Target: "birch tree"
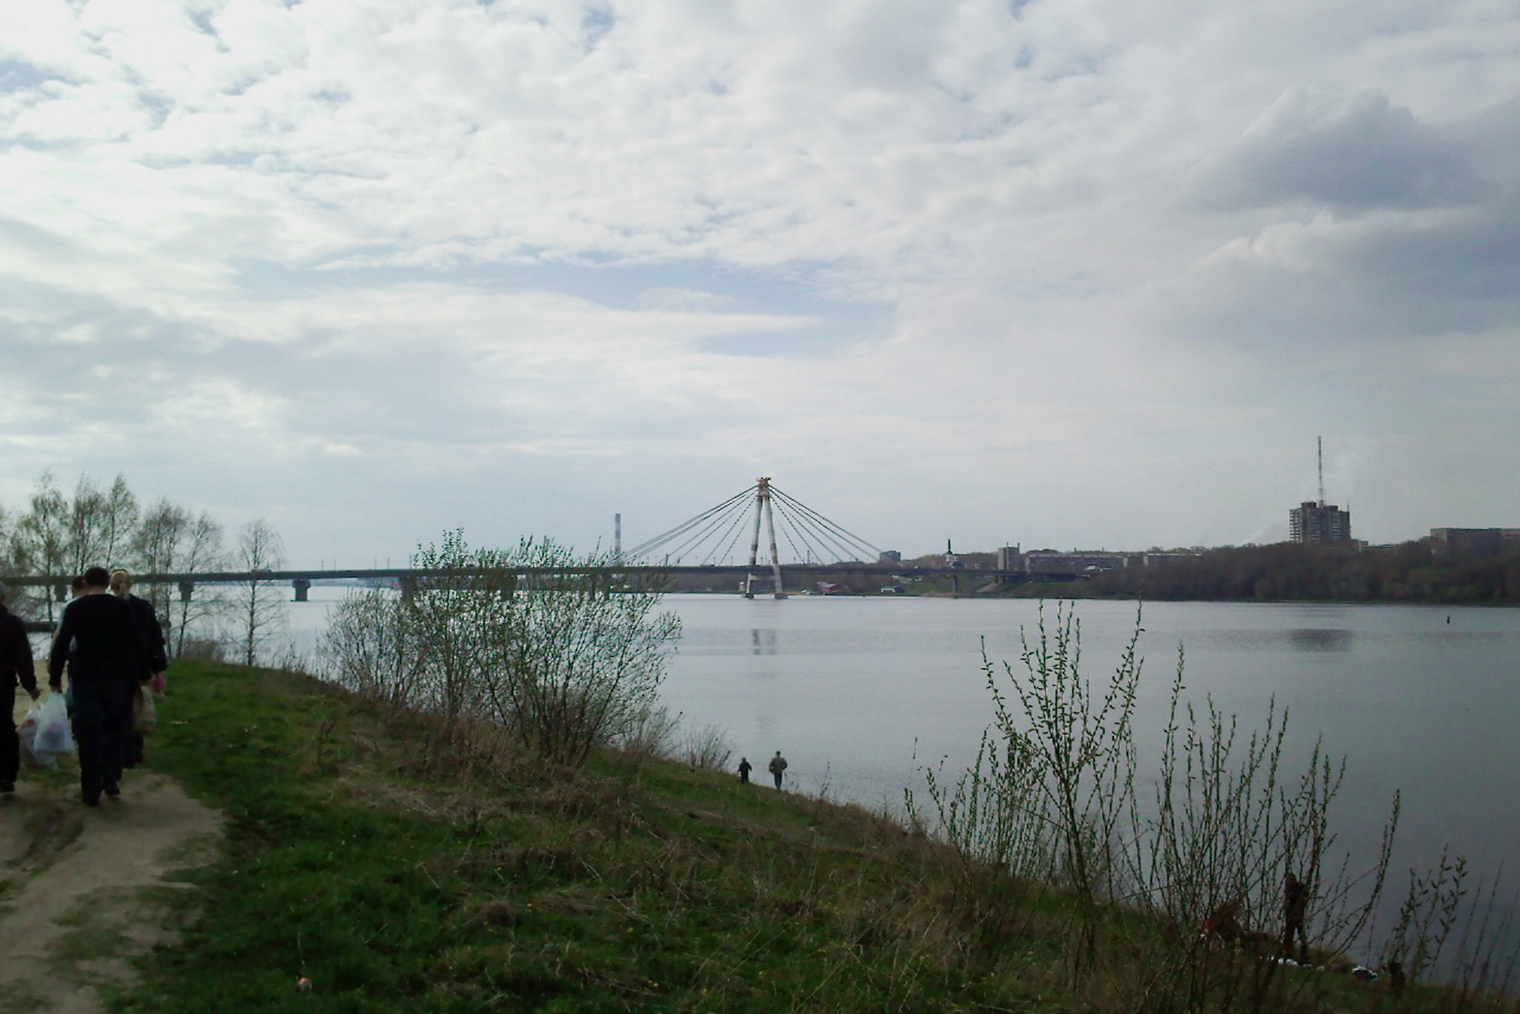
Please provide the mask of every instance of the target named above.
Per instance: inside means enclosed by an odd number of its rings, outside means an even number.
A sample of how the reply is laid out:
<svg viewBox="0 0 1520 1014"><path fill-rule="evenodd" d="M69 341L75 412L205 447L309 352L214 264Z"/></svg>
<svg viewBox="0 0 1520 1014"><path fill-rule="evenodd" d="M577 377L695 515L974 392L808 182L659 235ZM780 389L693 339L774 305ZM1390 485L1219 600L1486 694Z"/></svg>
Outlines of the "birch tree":
<svg viewBox="0 0 1520 1014"><path fill-rule="evenodd" d="M197 516L161 497L144 515L134 538L134 552L142 569L150 573L198 573L224 570L227 563L221 526L204 510ZM175 657L182 655L187 641L194 633L209 628L227 612L228 601L225 591L220 585L206 585L190 589L188 596L170 584L152 584L145 589L159 615L170 620L169 651Z"/></svg>
<svg viewBox="0 0 1520 1014"><path fill-rule="evenodd" d="M30 498L28 511L15 525L15 542L20 568L42 576L64 578L67 572L70 526L69 503L57 485L50 471L45 471L39 479L37 489ZM47 621L55 620L56 605L53 594L44 594Z"/></svg>
<svg viewBox="0 0 1520 1014"><path fill-rule="evenodd" d="M263 575L283 567L283 549L279 534L263 519L258 519L245 526L239 539L234 561L238 569L248 571L251 576L238 595L235 605L238 627L238 647L244 665L254 665L267 654L269 647L283 635L287 623L288 611L278 583Z"/></svg>

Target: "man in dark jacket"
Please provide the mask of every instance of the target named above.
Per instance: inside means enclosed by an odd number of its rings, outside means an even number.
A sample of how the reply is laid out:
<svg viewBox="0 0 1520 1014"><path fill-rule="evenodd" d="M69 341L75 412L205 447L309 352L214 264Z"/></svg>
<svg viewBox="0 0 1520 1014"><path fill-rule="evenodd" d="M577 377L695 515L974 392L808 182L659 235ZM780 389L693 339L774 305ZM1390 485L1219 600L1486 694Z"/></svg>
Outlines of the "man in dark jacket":
<svg viewBox="0 0 1520 1014"><path fill-rule="evenodd" d="M151 693L150 682L156 675L165 671L168 665L164 635L151 602L130 593L134 580L126 569L115 569L110 574L110 592L122 599L132 608L140 640L144 647L143 670L138 677L144 685L137 690L138 694ZM130 728L126 736L124 766L131 769L145 760L144 734Z"/></svg>
<svg viewBox="0 0 1520 1014"><path fill-rule="evenodd" d="M12 793L19 768L19 741L13 717L15 702L15 689L18 682L35 701L39 695L31 650L23 622L6 609L7 588L0 584L0 708L4 708L4 720L0 722L0 793Z"/></svg>
<svg viewBox="0 0 1520 1014"><path fill-rule="evenodd" d="M145 652L132 609L124 600L108 594L109 574L104 568L92 567L84 573L84 593L65 607L49 657L49 685L56 692L61 692L64 669L67 664L74 701L74 734L78 749L82 800L88 806L98 806L101 793L118 796L126 738L130 732L132 699L143 673Z"/></svg>

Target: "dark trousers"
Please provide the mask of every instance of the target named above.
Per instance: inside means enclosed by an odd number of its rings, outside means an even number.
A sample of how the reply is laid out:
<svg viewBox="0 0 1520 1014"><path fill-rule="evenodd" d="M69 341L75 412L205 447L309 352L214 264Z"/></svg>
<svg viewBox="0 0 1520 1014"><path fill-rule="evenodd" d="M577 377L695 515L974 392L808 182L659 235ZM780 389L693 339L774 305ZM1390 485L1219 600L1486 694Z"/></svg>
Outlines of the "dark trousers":
<svg viewBox="0 0 1520 1014"><path fill-rule="evenodd" d="M73 728L78 751L82 797L88 800L98 799L106 784L118 782L121 778L127 741L132 725L131 707L134 683L122 680L79 681L73 684L74 705Z"/></svg>
<svg viewBox="0 0 1520 1014"><path fill-rule="evenodd" d="M0 723L0 782L15 782L19 771L19 739L15 725L11 718L14 709L16 688L14 683L8 687L0 687L0 706L5 709L5 718Z"/></svg>
<svg viewBox="0 0 1520 1014"><path fill-rule="evenodd" d="M124 768L131 769L145 762L145 740L143 734L134 730L129 730L126 737L124 753Z"/></svg>

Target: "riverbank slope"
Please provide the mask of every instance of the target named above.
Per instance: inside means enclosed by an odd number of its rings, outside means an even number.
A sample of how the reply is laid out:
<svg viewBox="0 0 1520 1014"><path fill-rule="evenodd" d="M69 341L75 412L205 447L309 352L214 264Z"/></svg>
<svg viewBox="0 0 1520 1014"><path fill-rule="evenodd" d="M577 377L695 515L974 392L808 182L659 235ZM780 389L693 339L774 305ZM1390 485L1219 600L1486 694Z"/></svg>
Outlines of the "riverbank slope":
<svg viewBox="0 0 1520 1014"><path fill-rule="evenodd" d="M180 938L141 961L142 979L116 995L117 1010L163 1014L406 1010L412 1012L681 1010L686 1011L1057 1011L1130 1009L1140 998L1155 929L1128 920L1104 946L1104 963L1072 985L1062 954L1072 912L1062 896L968 868L941 846L864 810L736 782L734 776L626 753L601 753L584 771L550 767L516 752L485 729L467 731L368 704L308 677L223 666L177 665L164 728L152 744L153 764L226 815L222 858L191 876L196 890L178 903L199 915ZM1387 992L1343 976L1280 972L1274 1010L1321 1011L1389 1010Z"/></svg>

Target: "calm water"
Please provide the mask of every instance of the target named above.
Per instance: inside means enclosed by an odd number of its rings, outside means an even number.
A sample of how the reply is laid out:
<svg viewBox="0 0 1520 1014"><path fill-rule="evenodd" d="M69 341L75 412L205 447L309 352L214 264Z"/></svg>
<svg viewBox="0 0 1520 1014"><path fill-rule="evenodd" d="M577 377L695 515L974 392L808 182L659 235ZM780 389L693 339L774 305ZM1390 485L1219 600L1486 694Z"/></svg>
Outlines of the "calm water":
<svg viewBox="0 0 1520 1014"><path fill-rule="evenodd" d="M1144 675L1137 725L1143 750L1157 745L1179 644L1186 648L1185 695L1201 704L1206 694L1249 729L1261 727L1270 699L1290 710L1289 752L1301 759L1321 736L1329 754L1349 760L1345 784L1332 815L1343 846L1370 856L1394 790L1404 793L1398 864L1430 863L1448 841L1482 872L1496 871L1520 838L1520 610L1369 606L1152 603L1143 610ZM776 749L787 755L796 788L875 805L899 806L904 787L922 783L917 768L947 756L949 766L968 764L992 712L980 661L983 642L990 658L1019 664L1019 630L1035 628L1038 605L1026 600L812 597L746 600L732 596L672 596L665 603L681 615L685 632L661 694L691 729L714 724L759 768ZM1099 677L1111 672L1134 626L1136 608L1127 602L1078 602L1084 671ZM292 625L299 637L319 627L327 606L314 602L297 608ZM1155 751L1141 756L1141 770L1154 769ZM313 589L324 598L342 597L339 589Z"/></svg>

